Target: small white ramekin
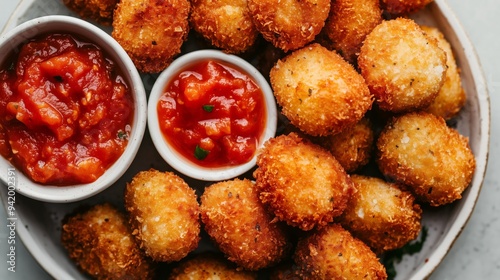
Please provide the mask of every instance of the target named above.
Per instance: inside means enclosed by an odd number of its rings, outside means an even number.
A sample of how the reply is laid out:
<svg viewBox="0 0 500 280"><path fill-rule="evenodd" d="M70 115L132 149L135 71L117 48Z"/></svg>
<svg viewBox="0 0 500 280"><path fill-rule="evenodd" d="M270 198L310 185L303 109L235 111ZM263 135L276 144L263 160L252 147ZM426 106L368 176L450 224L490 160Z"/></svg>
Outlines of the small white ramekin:
<svg viewBox="0 0 500 280"><path fill-rule="evenodd" d="M200 166L187 159L175 150L167 141L160 130L157 109L157 104L165 89L172 79L184 69L200 61L213 60L222 62L242 70L252 78L260 88L264 94L266 110L266 126L257 146L257 150L261 147L265 141L275 136L277 124L277 111L276 104L271 87L261 73L249 63L243 59L235 55L228 54L218 50L200 50L188 53L178 58L165 70L158 77L151 91L148 102L148 128L154 144L157 150L164 160L174 169L183 174L192 178L204 181L217 181L230 179L239 176L248 171L255 166L256 162L257 152L252 159L244 164L213 168Z"/></svg>
<svg viewBox="0 0 500 280"><path fill-rule="evenodd" d="M35 182L28 178L18 169L9 174L8 170L13 167L9 161L0 156L0 178L4 184L15 185L15 191L20 194L38 200L48 202L71 202L81 200L92 196L106 189L122 176L132 162L141 144L147 122L147 100L143 83L135 66L125 51L111 36L93 24L77 18L66 16L45 16L33 19L19 25L0 37L0 65L4 62L8 55L26 41L41 34L54 33L69 33L83 38L101 47L107 56L114 61L130 88L134 99L134 116L128 144L124 152L116 162L100 177L93 183L64 186L43 185Z"/></svg>

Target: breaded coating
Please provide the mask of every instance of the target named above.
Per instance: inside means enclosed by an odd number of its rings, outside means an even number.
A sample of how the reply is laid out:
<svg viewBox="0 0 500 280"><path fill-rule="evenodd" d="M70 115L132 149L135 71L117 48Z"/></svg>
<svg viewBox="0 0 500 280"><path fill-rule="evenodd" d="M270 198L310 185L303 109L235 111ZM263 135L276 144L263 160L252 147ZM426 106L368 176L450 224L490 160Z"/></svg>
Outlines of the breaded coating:
<svg viewBox="0 0 500 280"><path fill-rule="evenodd" d="M335 158L326 150L300 137L293 132L288 135L282 135L267 141L257 158L257 168L253 174L256 180L256 187L260 194L261 201L275 214L277 218L291 225L307 231L317 227L324 226L342 213L346 207L353 189L349 176Z"/></svg>
<svg viewBox="0 0 500 280"><path fill-rule="evenodd" d="M263 38L270 42L276 47L281 49L286 52L300 48L313 41L316 35L320 33L328 16L330 8L330 0L306 0L302 1L288 0L248 0L248 6L254 23L258 31L262 34Z"/></svg>
<svg viewBox="0 0 500 280"><path fill-rule="evenodd" d="M402 15L414 12L419 11L434 0L381 0L381 4L383 9L389 13L393 15Z"/></svg>
<svg viewBox="0 0 500 280"><path fill-rule="evenodd" d="M426 111L442 117L446 120L448 120L456 116L461 109L465 105L466 99L466 95L461 82L460 71L457 66L453 52L450 43L445 39L444 34L440 32L438 28L427 26L420 26L426 34L436 39L439 47L445 51L447 55L446 66L447 64L447 69L444 83L439 91L437 96L430 106L424 109Z"/></svg>
<svg viewBox="0 0 500 280"><path fill-rule="evenodd" d="M269 280L302 280L299 273L298 268L294 263L293 261L285 261L277 266L273 267L270 272L269 276Z"/></svg>
<svg viewBox="0 0 500 280"><path fill-rule="evenodd" d="M270 75L271 85L278 103L282 108L282 112L290 121L294 125L304 132L313 136L323 136L338 133L344 129L357 123L371 107L373 101L369 89L360 74L338 54L316 43L315 43L294 52L279 60L271 70Z"/></svg>
<svg viewBox="0 0 500 280"><path fill-rule="evenodd" d="M372 157L372 153L374 146L374 133L370 119L366 117L362 119L352 127L348 128L337 134L327 136L320 139L320 144L330 151L346 171L346 172L351 173L366 165Z"/></svg>
<svg viewBox="0 0 500 280"><path fill-rule="evenodd" d="M376 100L375 101L382 110L397 112L413 111L424 108L430 105L436 97L445 79L446 67L446 53L438 47L437 41L425 35L421 28L412 19L397 18L397 19L385 21L378 25L365 39L358 58L358 66Z"/></svg>
<svg viewBox="0 0 500 280"><path fill-rule="evenodd" d="M333 48L339 52L346 60L352 64L356 63L359 52L363 42L366 37L376 26L382 22L382 11L379 4L379 0L336 0L332 2L329 16L325 24L323 31L331 41Z"/></svg>
<svg viewBox="0 0 500 280"><path fill-rule="evenodd" d="M379 178L356 175L352 175L351 178L354 184L356 190L353 194L346 209L339 220L342 226L351 232L351 234L366 243L374 252L379 253L403 247L406 244L417 237L421 229L422 209L415 201L415 197L410 192L402 190L401 187L394 183L389 183Z"/></svg>
<svg viewBox="0 0 500 280"><path fill-rule="evenodd" d="M135 237L141 248L154 260L160 262L167 262L178 261L197 248L200 237L199 204L194 190L190 188L182 178L171 172L161 172L157 170L151 169L147 171L142 171L135 175L131 182L127 184L125 191L125 206L129 216L129 221Z"/></svg>
<svg viewBox="0 0 500 280"><path fill-rule="evenodd" d="M115 8L119 1L120 0L63 0L63 3L70 9L74 11L83 19L89 19L94 20L98 23L105 25L111 25L113 18L113 13Z"/></svg>
<svg viewBox="0 0 500 280"><path fill-rule="evenodd" d="M116 9L114 15L112 36L118 41L128 54L139 71L149 73L157 73L162 71L173 61L174 57L180 53L182 45L187 38L189 30L189 24L188 19L191 3L187 0L166 0L162 1L148 0L121 0Z"/></svg>
<svg viewBox="0 0 500 280"><path fill-rule="evenodd" d="M228 259L244 269L251 270L258 270L278 263L289 253L291 246L287 236L280 224L273 221L273 217L267 212L259 199L253 183L247 179L243 180L235 179L231 181L218 182L206 188L201 198L201 216L204 228L211 238Z"/></svg>
<svg viewBox="0 0 500 280"><path fill-rule="evenodd" d="M188 260L186 259L176 265L167 279L170 280L256 280L257 277L256 273L237 269L233 264L222 258L214 254L207 253L207 254L198 255L193 258Z"/></svg>
<svg viewBox="0 0 500 280"><path fill-rule="evenodd" d="M61 238L62 244L68 252L70 257L77 265L80 269L95 279L153 279L154 268L151 262L144 256L135 242L127 223L125 216L110 204L106 203L104 204L95 205L84 211L69 215L63 220Z"/></svg>
<svg viewBox="0 0 500 280"><path fill-rule="evenodd" d="M385 126L378 139L376 144L378 152L377 160L379 168L386 176L407 186L417 197L421 201L426 202L433 206L437 206L447 204L461 198L461 194L468 186L472 179L475 168L475 158L469 146L468 139L460 134L455 130L447 126L443 118L424 112L415 112L395 117Z"/></svg>
<svg viewBox="0 0 500 280"><path fill-rule="evenodd" d="M301 279L315 280L332 279L347 279L351 280L364 279L387 279L387 274L385 269L375 254L365 243L354 237L346 230L337 224L332 224L322 229L299 241L295 252L294 259L300 269Z"/></svg>
<svg viewBox="0 0 500 280"><path fill-rule="evenodd" d="M247 0L224 0L220 1L210 0L192 0L192 12L190 18L190 22L193 29L199 33L213 45L229 53L240 53L244 52L254 45L258 32L251 18L247 4Z"/></svg>

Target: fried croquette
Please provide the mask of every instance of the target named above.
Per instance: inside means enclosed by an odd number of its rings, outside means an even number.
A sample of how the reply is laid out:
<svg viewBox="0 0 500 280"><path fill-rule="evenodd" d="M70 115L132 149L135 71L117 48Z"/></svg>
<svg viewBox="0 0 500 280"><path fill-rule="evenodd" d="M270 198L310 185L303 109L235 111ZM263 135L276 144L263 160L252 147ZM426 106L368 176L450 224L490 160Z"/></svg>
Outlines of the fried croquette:
<svg viewBox="0 0 500 280"><path fill-rule="evenodd" d="M234 265L226 260L215 255L216 254L206 254L198 255L191 259L183 260L175 266L168 278L168 280L256 280L257 277L256 273L237 269Z"/></svg>
<svg viewBox="0 0 500 280"><path fill-rule="evenodd" d="M387 279L387 274L385 269L375 254L365 243L354 237L346 230L337 224L331 224L324 228L299 241L295 252L294 259L299 267L301 279L347 279L351 280L364 279Z"/></svg>
<svg viewBox="0 0 500 280"><path fill-rule="evenodd" d="M276 266L271 269L269 276L269 280L302 280L302 279L299 275L298 271L298 267L295 265L293 261L285 261L287 262L283 262Z"/></svg>
<svg viewBox="0 0 500 280"><path fill-rule="evenodd" d="M424 8L428 4L434 0L381 0L381 4L383 9L389 13L393 15L402 15L410 13L415 12Z"/></svg>
<svg viewBox="0 0 500 280"><path fill-rule="evenodd" d="M256 186L261 200L276 216L280 220L306 231L318 227L324 226L342 213L346 207L353 188L349 177L335 158L326 150L300 137L294 133L273 138L266 142L257 159L257 168L253 174L256 180Z"/></svg>
<svg viewBox="0 0 500 280"><path fill-rule="evenodd" d="M290 121L294 125L307 134L314 136L323 136L338 133L344 129L357 123L372 106L372 96L366 84L360 74L338 54L318 44L314 43L299 50L294 51L283 59L280 59L270 71L270 80L277 102L282 108L282 112Z"/></svg>
<svg viewBox="0 0 500 280"><path fill-rule="evenodd" d="M165 69L180 52L182 45L187 38L189 30L189 25L188 18L191 6L189 0L167 0L163 1L147 0L121 0L116 9L114 14L112 35L125 50L132 60L139 71L147 73L158 73Z"/></svg>
<svg viewBox="0 0 500 280"><path fill-rule="evenodd" d="M333 48L339 52L346 60L352 64L356 63L360 49L365 38L382 20L382 11L380 7L379 0L336 0L332 2L329 16L325 24L323 31L331 41Z"/></svg>
<svg viewBox="0 0 500 280"><path fill-rule="evenodd" d="M190 21L192 28L199 33L213 45L225 51L225 52L238 54L246 51L253 46L258 35L258 32L251 18L246 0L224 0L220 1L208 0L193 0Z"/></svg>
<svg viewBox="0 0 500 280"><path fill-rule="evenodd" d="M367 244L374 252L379 253L403 247L406 244L417 237L421 229L422 210L419 205L415 202L415 197L410 192L402 190L401 187L394 183L389 183L379 178L356 175L352 175L351 178L354 184L356 190L353 194L346 209L338 221L355 236Z"/></svg>
<svg viewBox="0 0 500 280"><path fill-rule="evenodd" d="M386 176L407 186L416 195L418 200L429 203L432 207L447 204L461 198L462 193L470 183L475 169L475 158L469 146L468 139L460 134L455 130L447 126L443 118L424 112L414 112L395 117L383 129L376 143L378 155L377 160L379 168Z"/></svg>
<svg viewBox="0 0 500 280"><path fill-rule="evenodd" d="M446 53L439 48L436 40L425 35L421 28L411 19L398 18L393 20L384 21L380 24L366 37L358 57L358 66L372 93L375 97L375 101L382 110L397 112L413 111L424 108L430 105L436 97L445 79L446 67Z"/></svg>
<svg viewBox="0 0 500 280"><path fill-rule="evenodd" d="M110 204L106 203L105 204L95 205L84 211L68 215L63 221L61 237L62 244L68 252L71 259L76 262L78 267L95 279L153 279L154 268L150 260L146 258L140 250L136 243L126 220L125 215Z"/></svg>
<svg viewBox="0 0 500 280"><path fill-rule="evenodd" d="M94 20L98 23L105 25L111 25L113 18L113 13L115 8L119 1L120 0L63 0L63 3L70 9L76 12L81 18Z"/></svg>
<svg viewBox="0 0 500 280"><path fill-rule="evenodd" d="M273 221L273 217L267 212L259 199L253 183L248 180L235 179L231 181L218 182L206 188L201 198L201 217L205 230L221 251L225 254L228 259L244 269L251 270L256 270L276 264L282 260L290 251L291 246L287 236L280 224Z"/></svg>
<svg viewBox="0 0 500 280"><path fill-rule="evenodd" d="M155 261L162 262L178 261L197 248L200 237L199 204L194 190L190 188L182 178L171 172L161 172L157 170L151 169L147 171L142 171L135 175L131 182L127 184L125 191L125 207L129 215L129 223L133 231L132 233L145 253Z"/></svg>
<svg viewBox="0 0 500 280"><path fill-rule="evenodd" d="M370 119L366 117L362 119L352 127L348 128L337 134L327 136L320 139L320 144L330 151L337 160L348 173L351 173L366 165L372 157L372 153L374 146L374 131Z"/></svg>
<svg viewBox="0 0 500 280"><path fill-rule="evenodd" d="M425 33L430 36L437 39L439 47L445 51L447 55L446 63L447 67L445 79L444 83L440 89L437 96L430 106L424 109L426 111L442 117L446 120L448 120L456 116L461 109L465 105L466 99L466 95L461 82L460 71L457 65L450 43L445 39L444 34L440 32L438 28L427 26L421 26Z"/></svg>
<svg viewBox="0 0 500 280"><path fill-rule="evenodd" d="M302 1L288 0L248 0L248 6L254 23L258 31L262 34L263 38L270 42L275 46L286 52L300 48L313 41L316 35L320 33L328 16L330 8L330 0L306 0Z"/></svg>

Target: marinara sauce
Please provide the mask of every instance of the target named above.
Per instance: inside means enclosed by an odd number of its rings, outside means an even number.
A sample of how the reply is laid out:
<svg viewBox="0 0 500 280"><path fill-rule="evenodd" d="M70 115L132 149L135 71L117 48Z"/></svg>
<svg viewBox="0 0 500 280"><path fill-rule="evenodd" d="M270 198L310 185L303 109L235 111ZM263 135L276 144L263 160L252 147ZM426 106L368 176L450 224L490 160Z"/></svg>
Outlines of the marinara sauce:
<svg viewBox="0 0 500 280"><path fill-rule="evenodd" d="M100 47L69 34L48 34L29 41L12 54L14 58L3 65L0 75L0 153L34 181L45 184L64 185L93 182L105 172L122 154L127 144L133 113L133 101L130 90L113 61L106 57Z"/></svg>
<svg viewBox="0 0 500 280"><path fill-rule="evenodd" d="M183 156L201 166L208 167L217 167L247 163L254 155L265 126L266 113L263 92L250 77L237 68L217 61L208 60L190 66L179 73L167 86L157 106L160 127L167 141Z"/></svg>

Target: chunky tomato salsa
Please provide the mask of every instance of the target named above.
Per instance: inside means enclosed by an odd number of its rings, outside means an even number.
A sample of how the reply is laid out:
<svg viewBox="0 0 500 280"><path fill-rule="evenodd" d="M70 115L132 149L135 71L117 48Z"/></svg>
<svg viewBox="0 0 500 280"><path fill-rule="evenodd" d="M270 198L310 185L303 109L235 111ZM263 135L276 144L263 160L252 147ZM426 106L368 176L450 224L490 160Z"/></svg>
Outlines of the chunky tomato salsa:
<svg viewBox="0 0 500 280"><path fill-rule="evenodd" d="M241 164L247 162L253 157L264 129L266 114L263 92L249 76L238 69L223 63L209 60L193 65L184 70L168 85L157 106L159 121L162 132L167 140L178 152L199 165L207 167L217 167Z"/></svg>
<svg viewBox="0 0 500 280"><path fill-rule="evenodd" d="M133 113L133 101L130 90L113 61L109 59L97 45L90 43L70 34L49 34L29 41L14 53L9 55L13 58L5 63L0 71L0 153L34 181L45 184L64 185L93 182L105 172L122 154L127 144Z"/></svg>

